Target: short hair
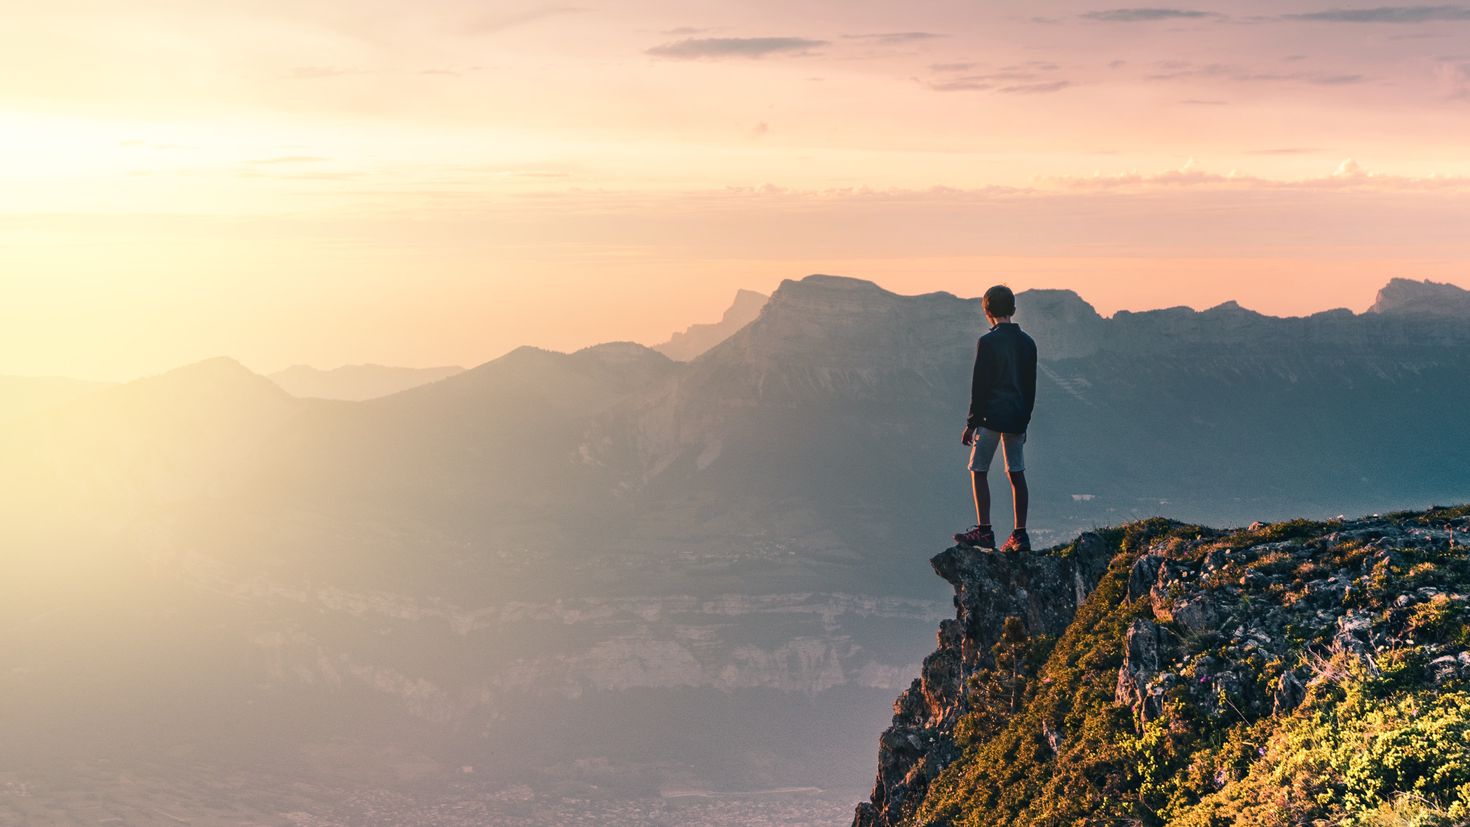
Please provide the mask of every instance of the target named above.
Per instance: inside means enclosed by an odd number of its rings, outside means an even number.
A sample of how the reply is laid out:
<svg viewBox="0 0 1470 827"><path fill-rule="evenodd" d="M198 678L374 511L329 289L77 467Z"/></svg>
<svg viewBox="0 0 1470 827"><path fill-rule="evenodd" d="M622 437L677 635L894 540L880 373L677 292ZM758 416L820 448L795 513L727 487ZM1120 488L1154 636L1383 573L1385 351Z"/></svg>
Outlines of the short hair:
<svg viewBox="0 0 1470 827"><path fill-rule="evenodd" d="M1015 315L1015 295L1010 288L1002 284L991 287L983 296L983 306L986 313L995 319Z"/></svg>

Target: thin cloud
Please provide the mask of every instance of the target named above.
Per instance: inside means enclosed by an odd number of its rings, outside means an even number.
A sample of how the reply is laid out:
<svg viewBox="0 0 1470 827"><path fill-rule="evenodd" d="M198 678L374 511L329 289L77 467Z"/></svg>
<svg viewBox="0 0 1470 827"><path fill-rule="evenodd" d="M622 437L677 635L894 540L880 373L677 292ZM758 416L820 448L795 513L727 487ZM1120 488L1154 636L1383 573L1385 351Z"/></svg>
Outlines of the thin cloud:
<svg viewBox="0 0 1470 827"><path fill-rule="evenodd" d="M235 173L235 177L247 179L261 179L303 181L335 181L360 180L367 177L366 173L358 171L331 171L323 170L295 171L290 166L283 169L270 166L262 167L252 163L244 166Z"/></svg>
<svg viewBox="0 0 1470 827"><path fill-rule="evenodd" d="M753 37L749 38L688 38L646 49L645 53L654 56L681 59L722 58L728 57L757 58L772 54L803 54L812 49L827 45L827 41L793 37Z"/></svg>
<svg viewBox="0 0 1470 827"><path fill-rule="evenodd" d="M1013 69L1003 69L995 72L965 75L953 80L961 80L979 82L1007 82L1035 80L1039 77L1038 73Z"/></svg>
<svg viewBox="0 0 1470 827"><path fill-rule="evenodd" d="M1282 80L1292 78L1289 74L1251 72L1235 65L1218 63L1198 64L1187 61L1170 60L1154 62L1157 70L1144 76L1147 80L1171 80L1183 78L1213 77L1237 80Z"/></svg>
<svg viewBox="0 0 1470 827"><path fill-rule="evenodd" d="M1095 173L1091 176L1063 176L1037 178L1038 182L1073 190L1116 190L1197 188L1234 189L1389 190L1398 191L1450 191L1470 190L1470 177L1434 174L1424 177L1393 175L1368 171L1352 158L1342 161L1330 174L1302 179L1268 179L1232 170L1224 174L1197 169L1191 157L1181 168L1154 173L1129 172L1112 174Z"/></svg>
<svg viewBox="0 0 1470 827"><path fill-rule="evenodd" d="M468 30L473 33L480 34L494 33L552 16L590 11L586 8L562 5L544 6L515 13L494 15L482 17L470 23Z"/></svg>
<svg viewBox="0 0 1470 827"><path fill-rule="evenodd" d="M927 81L914 78L932 91L948 92L955 91L983 91L993 89L996 84L982 79L981 76L968 76L939 81Z"/></svg>
<svg viewBox="0 0 1470 827"><path fill-rule="evenodd" d="M892 44L946 37L948 35L928 32L896 32L894 33L857 34L845 34L841 37L852 39L870 39L882 44Z"/></svg>
<svg viewBox="0 0 1470 827"><path fill-rule="evenodd" d="M1071 82L1064 80L1048 82L1014 85L998 88L998 92L1013 94L1044 94L1057 92L1070 86Z"/></svg>
<svg viewBox="0 0 1470 827"><path fill-rule="evenodd" d="M334 66L297 66L288 71L287 78L295 80L311 80L358 74L366 74L365 70L359 69L352 69Z"/></svg>
<svg viewBox="0 0 1470 827"><path fill-rule="evenodd" d="M441 67L429 68L418 70L417 74L427 76L462 77L468 74L474 73L482 71L482 67L476 66L462 68L445 68Z"/></svg>
<svg viewBox="0 0 1470 827"><path fill-rule="evenodd" d="M1177 8L1144 7L1140 8L1122 8L1087 12L1080 16L1086 19L1105 22L1143 22L1165 20L1198 19L1223 17L1219 13Z"/></svg>
<svg viewBox="0 0 1470 827"><path fill-rule="evenodd" d="M1409 23L1470 21L1470 7L1454 5L1422 5L1414 6L1355 8L1351 9L1335 8L1312 12L1281 15L1283 20L1361 23Z"/></svg>
<svg viewBox="0 0 1470 827"><path fill-rule="evenodd" d="M495 177L502 178L558 179L565 179L573 177L569 172L550 170L504 170L494 173Z"/></svg>
<svg viewBox="0 0 1470 827"><path fill-rule="evenodd" d="M118 146L127 149L170 150L190 149L195 148L191 145L172 143L161 143L149 141L143 139L131 138L118 141Z"/></svg>
<svg viewBox="0 0 1470 827"><path fill-rule="evenodd" d="M930 90L943 92L964 91L993 91L1009 94L1041 94L1057 92L1072 85L1071 81L1065 80L1022 82L1015 81L1029 81L1036 76L1030 73L1012 72L999 72L991 74L969 75L935 81L931 80L919 80Z"/></svg>
<svg viewBox="0 0 1470 827"><path fill-rule="evenodd" d="M319 156L297 155L288 155L250 160L249 163L259 165L305 164L318 163L329 161L329 158Z"/></svg>
<svg viewBox="0 0 1470 827"><path fill-rule="evenodd" d="M993 91L1010 94L1033 94L1055 92L1072 85L1070 81L1063 79L1048 78L1046 74L1060 68L1057 64L1045 61L1032 60L1021 63L1002 66L992 71L967 74L935 80L916 80L934 91ZM954 63L950 64L932 64L929 68L936 74L943 74L951 71L969 69L979 65L972 63Z"/></svg>
<svg viewBox="0 0 1470 827"><path fill-rule="evenodd" d="M1359 74L1334 74L1318 72L1263 72L1232 64L1218 63L1198 64L1179 60L1155 61L1155 71L1144 76L1145 80L1166 81L1189 78L1210 78L1243 83L1276 82L1301 82L1319 85L1350 85L1365 82L1368 78Z"/></svg>

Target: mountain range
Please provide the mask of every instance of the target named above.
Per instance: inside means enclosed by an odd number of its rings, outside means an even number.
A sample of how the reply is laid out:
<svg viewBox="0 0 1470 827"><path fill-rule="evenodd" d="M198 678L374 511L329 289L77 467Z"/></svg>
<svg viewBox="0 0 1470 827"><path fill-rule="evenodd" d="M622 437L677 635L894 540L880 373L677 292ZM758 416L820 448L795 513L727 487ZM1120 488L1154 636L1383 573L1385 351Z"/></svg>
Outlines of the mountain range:
<svg viewBox="0 0 1470 827"><path fill-rule="evenodd" d="M301 397L314 397L360 401L386 395L462 372L464 368L457 366L448 366L425 368L408 368L369 364L347 365L325 371L308 365L297 364L267 376L290 395Z"/></svg>
<svg viewBox="0 0 1470 827"><path fill-rule="evenodd" d="M0 735L64 767L105 760L152 779L207 766L252 778L233 800L279 818L274 791L283 776L320 785L291 806L358 824L368 791L391 788L399 816L418 819L450 789L488 796L501 817L518 807L547 812L591 796L656 809L673 800L776 790L762 805L819 809L845 819L851 795L870 773L871 743L949 605L920 552L972 522L961 430L976 336L984 329L978 300L939 293L905 297L857 279L818 274L782 283L752 320L686 363L635 343L609 343L566 354L526 347L455 374L365 401L297 397L226 357L96 390L11 420L0 439L10 470L3 480L0 534L17 563L0 608L0 634L17 655L0 701L27 714L0 719ZM1040 546L1151 514L1224 525L1298 516L1319 518L1470 499L1470 315L1438 312L1458 300L1441 285L1394 281L1372 310L1276 319L1230 304L1101 315L1072 291L1022 291L1017 319L1041 348L1037 412L1028 444L1034 537Z"/></svg>

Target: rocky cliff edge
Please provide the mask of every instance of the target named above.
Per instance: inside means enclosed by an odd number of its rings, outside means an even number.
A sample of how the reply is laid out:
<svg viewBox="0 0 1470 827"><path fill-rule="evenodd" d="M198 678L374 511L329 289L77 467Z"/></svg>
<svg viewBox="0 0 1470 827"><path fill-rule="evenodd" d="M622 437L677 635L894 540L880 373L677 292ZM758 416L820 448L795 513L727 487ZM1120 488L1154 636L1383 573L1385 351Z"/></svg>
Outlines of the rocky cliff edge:
<svg viewBox="0 0 1470 827"><path fill-rule="evenodd" d="M1300 520L1228 531L1155 519L1084 534L1071 543L1020 557L950 547L930 563L955 589L956 617L940 624L937 649L895 703L892 726L880 737L878 772L870 800L857 805L854 827L1028 824L1465 824L1470 816L1470 506L1321 522Z"/></svg>

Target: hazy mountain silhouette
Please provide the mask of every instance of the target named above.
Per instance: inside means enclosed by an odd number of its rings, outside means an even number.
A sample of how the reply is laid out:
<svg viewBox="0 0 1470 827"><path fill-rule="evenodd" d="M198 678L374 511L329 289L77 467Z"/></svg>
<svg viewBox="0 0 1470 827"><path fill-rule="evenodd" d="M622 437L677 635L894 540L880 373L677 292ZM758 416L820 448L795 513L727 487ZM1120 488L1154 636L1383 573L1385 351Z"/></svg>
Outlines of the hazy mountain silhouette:
<svg viewBox="0 0 1470 827"><path fill-rule="evenodd" d="M1428 316L1433 317L1463 318L1470 313L1470 292L1451 284L1395 278L1380 290L1369 312L1383 314Z"/></svg>
<svg viewBox="0 0 1470 827"><path fill-rule="evenodd" d="M737 292L733 303L725 312L720 322L715 323L690 325L686 330L673 334L669 340L653 348L675 360L689 361L703 353L755 319L769 297L761 293L742 289Z"/></svg>
<svg viewBox="0 0 1470 827"><path fill-rule="evenodd" d="M383 396L450 376L463 371L464 367L450 366L423 368L392 367L374 364L347 365L327 370L299 364L268 375L269 378L293 396L362 401Z"/></svg>
<svg viewBox="0 0 1470 827"><path fill-rule="evenodd" d="M17 561L0 622L22 660L4 700L31 713L0 721L0 736L65 756L67 737L193 757L260 769L250 755L394 754L427 774L390 783L424 793L466 764L497 783L653 797L661 786L739 789L856 784L870 772L871 742L949 603L923 563L928 550L970 521L961 431L975 338L983 329L979 301L941 293L903 297L856 279L819 275L782 283L754 320L687 364L638 345L616 342L565 355L527 347L449 377L364 402L295 398L231 360L217 359L101 391L2 431L9 459L0 536ZM1282 320L1228 303L1199 313L1184 307L1103 317L1071 291L1023 291L1017 319L1042 348L1037 411L1028 448L1037 543L1154 512L1215 525L1469 500L1470 317L1340 310ZM376 790L372 759L331 783ZM328 784L320 766L282 761L281 772Z"/></svg>
<svg viewBox="0 0 1470 827"><path fill-rule="evenodd" d="M134 381L105 387L17 421L0 433L0 443L15 473L6 476L8 506L21 514L33 507L44 511L70 509L84 503L99 508L144 508L196 498L214 484L233 477L258 458L256 451L282 423L304 406L269 381L227 357L216 357ZM71 521L88 519L88 512L70 514Z"/></svg>

